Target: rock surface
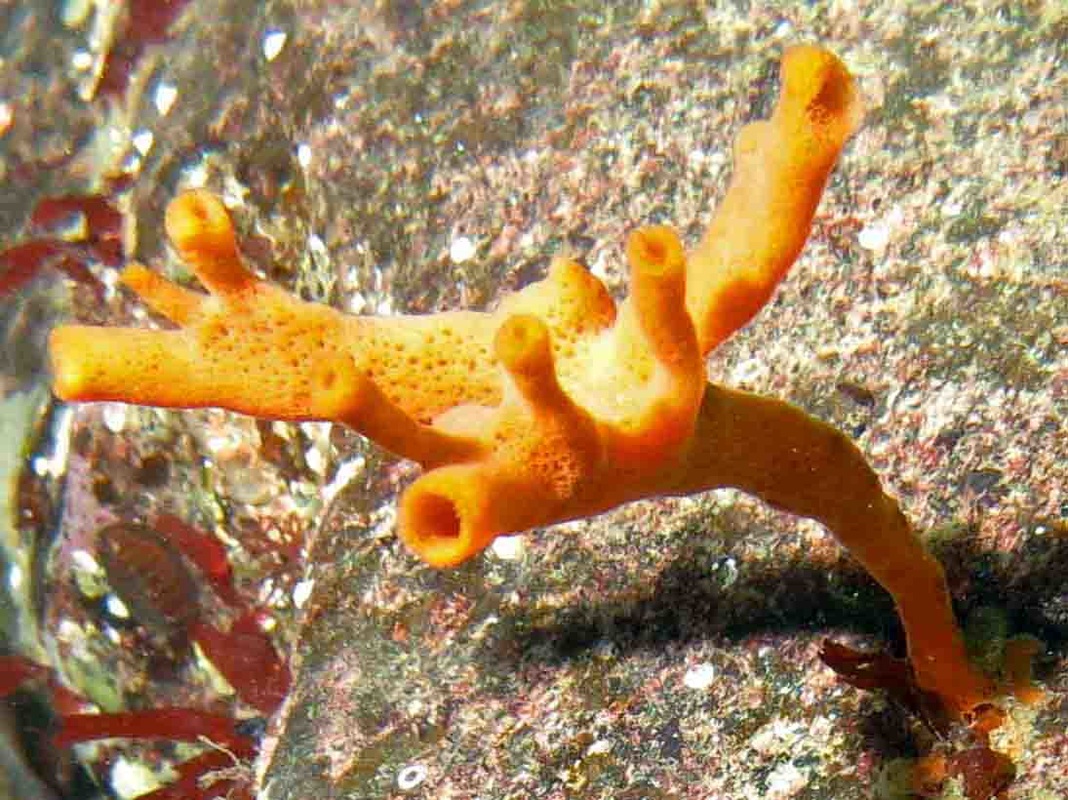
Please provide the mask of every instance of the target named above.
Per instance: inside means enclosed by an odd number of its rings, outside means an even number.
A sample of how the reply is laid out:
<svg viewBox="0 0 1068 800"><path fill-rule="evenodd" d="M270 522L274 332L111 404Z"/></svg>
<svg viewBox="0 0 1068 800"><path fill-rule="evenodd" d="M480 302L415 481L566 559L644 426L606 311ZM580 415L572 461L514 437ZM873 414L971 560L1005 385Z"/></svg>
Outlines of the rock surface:
<svg viewBox="0 0 1068 800"><path fill-rule="evenodd" d="M65 4L66 12L0 10L13 54L0 65L0 226L5 246L20 239L35 200L64 193L111 193L126 216L125 249L143 260L172 266L162 240L162 207L183 186L206 183L234 205L248 255L279 284L358 313L489 307L500 293L541 275L553 253L574 253L621 294L624 234L639 223L668 222L694 243L730 173L729 145L742 122L765 115L774 96L777 58L787 43L815 40L837 51L858 77L869 113L834 174L805 253L768 308L709 359L713 380L787 399L852 433L948 568L955 598L981 658L996 664L1006 636L1029 633L1044 643L1034 668L1047 693L1035 707L1014 709L999 746L1018 766L1008 798L1053 798L1068 795L1068 495L1068 308L1066 54L1068 19L1057 3L747 3L745 12L687 3L222 1L189 3L161 39L145 44L120 95L94 90L93 72L132 30L107 2ZM74 543L95 525L165 509L227 529L244 586L274 608L297 675L295 692L264 738L259 770L266 798L822 798L903 797L899 776L931 742L894 706L841 684L816 656L823 637L872 646L900 639L890 602L820 529L729 493L630 505L605 516L506 541L463 569L439 573L417 564L393 538L395 494L414 473L339 430L265 425L214 412L172 413L87 407L74 410L64 506L20 524ZM105 300L47 271L2 308L4 393L24 392L44 379L36 352L52 315L125 322L144 314L113 286L111 266L91 264ZM243 533L273 529L304 534L304 562L240 543ZM78 605L53 582L45 620L77 619ZM102 670L119 658L85 619L79 621ZM135 467L162 452L168 469L160 481ZM51 487L61 476L36 470L34 480Z"/></svg>

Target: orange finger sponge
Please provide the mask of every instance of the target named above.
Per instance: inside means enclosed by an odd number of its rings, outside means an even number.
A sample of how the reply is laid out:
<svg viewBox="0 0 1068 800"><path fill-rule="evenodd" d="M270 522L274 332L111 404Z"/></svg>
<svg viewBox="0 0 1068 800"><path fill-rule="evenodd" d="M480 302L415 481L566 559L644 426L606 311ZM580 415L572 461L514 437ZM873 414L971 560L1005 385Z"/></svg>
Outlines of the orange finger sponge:
<svg viewBox="0 0 1068 800"><path fill-rule="evenodd" d="M843 435L786 404L705 384L704 356L762 308L801 250L829 173L862 114L852 79L838 58L815 46L789 49L782 64L782 93L770 119L746 126L736 139L734 176L701 244L689 254L669 227L640 227L627 240L631 295L617 308L602 284L579 264L557 258L545 278L504 299L493 313L452 312L425 316L355 317L300 300L259 280L242 264L229 216L219 199L201 190L180 195L167 209L166 224L171 241L210 293L188 292L136 264L125 269L123 282L178 328L164 331L64 326L50 340L56 394L67 400L114 400L175 407L218 406L262 417L340 422L427 469L401 497L397 530L407 546L433 566L453 566L478 553L499 535L598 513L638 498L731 486L744 489L783 509L824 522L897 600L919 682L963 711L987 695L986 683L967 664L942 575L858 451Z"/></svg>

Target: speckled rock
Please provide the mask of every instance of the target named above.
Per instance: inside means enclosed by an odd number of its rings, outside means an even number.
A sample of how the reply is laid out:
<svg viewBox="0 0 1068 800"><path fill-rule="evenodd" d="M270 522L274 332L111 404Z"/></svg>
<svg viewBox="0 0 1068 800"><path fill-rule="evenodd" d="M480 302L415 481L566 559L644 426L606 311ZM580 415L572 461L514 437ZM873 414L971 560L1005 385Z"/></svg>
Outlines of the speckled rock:
<svg viewBox="0 0 1068 800"><path fill-rule="evenodd" d="M499 294L541 275L552 254L573 253L621 294L624 234L639 223L668 222L694 243L727 181L731 140L742 123L768 113L782 47L811 39L834 49L857 75L869 112L832 178L806 251L767 309L709 359L711 379L793 401L852 434L946 565L962 619L1001 619L1000 634L975 639L987 659L1007 635L1030 633L1045 644L1035 669L1048 694L1035 708L1013 714L1002 745L1018 765L1011 800L1068 795L1068 494L1068 287L1066 118L1068 18L1059 3L747 3L735 11L693 2L245 2L192 3L171 40L149 49L120 108L60 97L73 147L86 120L153 137L123 198L137 255L172 268L161 239L161 208L179 187L204 181L231 200L254 262L283 286L359 313L490 307ZM268 730L257 769L265 797L492 799L852 799L901 796L900 769L931 744L916 724L883 699L845 687L816 657L825 636L864 646L901 645L891 602L816 524L785 517L733 492L630 505L595 519L528 534L519 546L443 573L421 566L394 541L394 499L415 473L339 430L253 424L230 415L139 412L121 439L134 454L167 448L171 478L140 495L129 512L173 505L247 529L280 520L307 531L306 564L266 573L248 562L248 580L275 597L298 675L292 698ZM66 295L75 315L90 313L82 292L41 279L32 297ZM26 148L24 109L7 93L15 117L0 146ZM141 314L130 299L111 293L103 316L122 321ZM82 175L60 173L34 194L89 185ZM235 473L273 497L227 496ZM118 457L78 462L77 469L121 470ZM25 216L7 208L0 221L13 238ZM99 427L99 415L81 411L74 432ZM16 86L17 60L3 67L1 87ZM177 92L166 114L157 100L161 85ZM204 469L207 447L225 470Z"/></svg>

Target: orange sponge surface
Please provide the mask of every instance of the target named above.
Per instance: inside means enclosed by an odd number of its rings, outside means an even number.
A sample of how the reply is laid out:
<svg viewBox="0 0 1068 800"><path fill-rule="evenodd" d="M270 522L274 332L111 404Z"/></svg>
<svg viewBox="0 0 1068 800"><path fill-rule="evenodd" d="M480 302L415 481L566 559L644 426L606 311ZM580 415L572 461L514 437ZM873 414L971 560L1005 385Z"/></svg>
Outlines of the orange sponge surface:
<svg viewBox="0 0 1068 800"><path fill-rule="evenodd" d="M473 556L499 535L596 513L637 498L735 485L787 510L823 521L894 596L902 613L919 682L964 710L986 694L985 683L968 668L939 565L927 555L857 449L841 434L782 403L706 385L703 356L760 310L802 248L828 175L861 114L852 80L838 58L815 46L789 49L783 60L782 93L771 119L746 126L737 137L733 181L702 242L688 256L675 233L665 227L639 228L629 237L630 296L617 308L602 284L578 263L558 258L545 278L502 300L494 313L452 312L426 316L356 317L300 300L258 279L242 262L228 213L217 197L200 190L175 198L166 213L166 232L209 293L185 290L135 263L124 270L122 281L177 327L162 331L65 325L54 332L50 343L56 394L67 400L113 400L173 407L219 406L262 417L340 422L427 469L401 498L398 529L407 546L433 566L451 566Z"/></svg>

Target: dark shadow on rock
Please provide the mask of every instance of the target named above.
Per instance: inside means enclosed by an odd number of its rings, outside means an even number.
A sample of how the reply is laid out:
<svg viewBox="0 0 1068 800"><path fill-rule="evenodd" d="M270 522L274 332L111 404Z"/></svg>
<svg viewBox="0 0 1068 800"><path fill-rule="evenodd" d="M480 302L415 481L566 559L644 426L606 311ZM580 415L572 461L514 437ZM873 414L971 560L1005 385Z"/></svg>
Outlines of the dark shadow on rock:
<svg viewBox="0 0 1068 800"><path fill-rule="evenodd" d="M1068 522L1053 521L1042 524L1044 535L1031 534L1017 549L1007 553L985 550L977 546L974 536L967 532L942 542L933 549L945 569L963 618L977 608L994 608L1005 614L1009 635L1029 634L1042 642L1048 655L1068 653ZM1040 666L1043 658L1039 656L1035 666Z"/></svg>
<svg viewBox="0 0 1068 800"><path fill-rule="evenodd" d="M863 743L863 750L878 753L884 758L915 758L920 755L913 724L913 719L908 711L896 704L873 703L868 694L862 701L856 724L858 733Z"/></svg>
<svg viewBox="0 0 1068 800"><path fill-rule="evenodd" d="M512 638L501 657L556 662L578 657L607 642L620 654L677 643L715 638L737 642L755 634L817 631L866 634L882 641L896 656L904 653L903 634L890 597L856 563L844 556L831 566L804 561L802 553L786 563L737 563L737 578L727 582L709 569L707 556L685 552L642 589L630 587L622 599L585 603L560 611L548 622L517 616L511 620ZM974 537L963 535L935 548L948 574L960 619L979 607L999 608L1007 615L1009 635L1030 634L1041 640L1050 652L1063 652L1068 644L1068 535L1033 537L1016 552L1005 555L976 548Z"/></svg>
<svg viewBox="0 0 1068 800"><path fill-rule="evenodd" d="M841 561L835 570L798 561L779 565L738 563L736 579L727 583L709 570L707 558L695 559L685 553L647 584L645 591L627 592L625 599L582 604L560 611L551 623L529 624L529 620L515 619L515 654L555 662L577 657L594 647L609 643L620 655L648 648L662 649L668 644L716 638L737 641L756 633L830 629L865 633L900 643L901 635L890 598L856 566Z"/></svg>

